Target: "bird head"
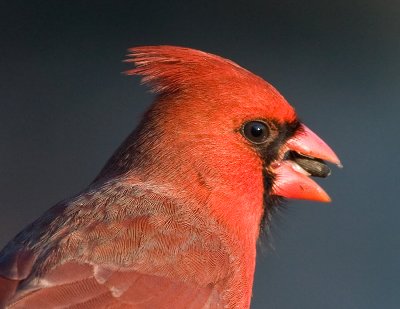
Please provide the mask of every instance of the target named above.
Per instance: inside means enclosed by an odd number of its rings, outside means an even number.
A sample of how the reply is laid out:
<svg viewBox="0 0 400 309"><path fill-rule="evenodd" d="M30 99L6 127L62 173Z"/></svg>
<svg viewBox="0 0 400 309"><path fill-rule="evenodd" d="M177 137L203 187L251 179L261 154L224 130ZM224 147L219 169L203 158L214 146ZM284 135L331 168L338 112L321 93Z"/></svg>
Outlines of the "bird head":
<svg viewBox="0 0 400 309"><path fill-rule="evenodd" d="M300 121L294 109L275 88L262 79L231 61L211 54L187 48L170 46L150 46L130 48L127 62L135 63L135 68L126 71L127 75L141 75L143 83L147 84L157 94L157 98L137 129L113 157L114 169L132 169L132 165L140 166L142 175L149 174L153 180L159 176L159 182L171 183L183 192L187 191L214 203L222 216L227 212L226 205L230 206L233 199L239 202L241 211L236 211L236 218L250 216L252 220L259 220L266 210L270 209L276 197L303 199L325 202L330 201L329 195L309 176L326 177L330 172L325 161L340 165L339 159L327 144Z"/></svg>

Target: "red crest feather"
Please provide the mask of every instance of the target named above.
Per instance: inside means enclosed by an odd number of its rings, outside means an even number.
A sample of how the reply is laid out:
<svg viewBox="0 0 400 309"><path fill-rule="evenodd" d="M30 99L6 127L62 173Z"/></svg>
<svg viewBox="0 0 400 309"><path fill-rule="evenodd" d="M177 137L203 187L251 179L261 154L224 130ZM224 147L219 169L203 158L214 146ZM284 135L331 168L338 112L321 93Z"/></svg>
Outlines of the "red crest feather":
<svg viewBox="0 0 400 309"><path fill-rule="evenodd" d="M223 78L221 75L236 75L245 74L247 77L252 74L237 64L227 59L201 51L183 47L169 46L146 46L142 47L136 47L129 49L128 59L125 62L134 62L135 68L124 72L128 75L143 75L142 82L149 85L155 93L172 92L180 89L186 85L192 86L198 82L210 79Z"/></svg>
<svg viewBox="0 0 400 309"><path fill-rule="evenodd" d="M243 68L234 62L216 55L184 47L168 46L145 46L130 48L126 62L133 62L136 67L125 72L128 75L142 75L142 83L149 85L152 91L159 94L185 93L190 94L187 98L209 98L208 102L213 102L217 98L218 104L214 104L215 109L220 107L228 104L232 109L234 102L238 105L239 111L245 110L246 106L250 109L255 111L259 108L266 111L265 116L269 116L280 121L293 121L296 117L293 109L274 87L261 78Z"/></svg>

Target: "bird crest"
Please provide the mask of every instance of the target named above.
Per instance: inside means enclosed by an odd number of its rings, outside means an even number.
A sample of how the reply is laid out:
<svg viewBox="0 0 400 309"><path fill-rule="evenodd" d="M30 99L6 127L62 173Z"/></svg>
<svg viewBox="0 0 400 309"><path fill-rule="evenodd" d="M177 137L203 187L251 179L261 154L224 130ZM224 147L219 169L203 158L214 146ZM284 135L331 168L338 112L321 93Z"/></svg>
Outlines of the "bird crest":
<svg viewBox="0 0 400 309"><path fill-rule="evenodd" d="M158 93L173 92L195 86L201 86L207 82L222 80L226 78L239 77L243 75L249 78L248 76L257 77L232 61L218 56L197 50L183 47L169 46L145 46L143 47L136 47L129 49L128 58L125 62L134 63L136 67L126 71L126 75L138 75L142 76L142 83L150 86L152 92Z"/></svg>

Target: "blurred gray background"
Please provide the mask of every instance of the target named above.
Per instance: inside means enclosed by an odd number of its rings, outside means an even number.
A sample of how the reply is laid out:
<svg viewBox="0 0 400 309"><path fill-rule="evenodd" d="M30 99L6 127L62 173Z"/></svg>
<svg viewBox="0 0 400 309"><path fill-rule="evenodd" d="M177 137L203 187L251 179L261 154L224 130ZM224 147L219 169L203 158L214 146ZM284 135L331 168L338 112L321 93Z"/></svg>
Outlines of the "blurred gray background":
<svg viewBox="0 0 400 309"><path fill-rule="evenodd" d="M252 308L400 308L400 282L399 183L400 145L398 135L398 123L400 107L400 2L372 0L346 1L159 1L0 1L0 247L22 228L58 201L77 192L90 182L114 150L135 126L152 98L135 78L119 74L129 66L121 62L128 47L147 44L170 44L187 46L218 54L231 59L263 77L277 87L296 108L302 120L328 142L342 159L344 170L334 169L332 176L320 182L334 200L331 204L290 201L286 210L279 214L273 224L273 236L259 251Z"/></svg>

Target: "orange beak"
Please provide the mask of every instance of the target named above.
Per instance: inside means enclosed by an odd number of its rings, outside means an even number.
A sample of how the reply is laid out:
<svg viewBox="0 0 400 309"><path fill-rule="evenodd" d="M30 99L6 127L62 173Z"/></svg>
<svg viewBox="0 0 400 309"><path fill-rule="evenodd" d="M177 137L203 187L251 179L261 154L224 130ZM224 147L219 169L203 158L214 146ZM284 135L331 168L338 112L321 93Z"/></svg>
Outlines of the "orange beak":
<svg viewBox="0 0 400 309"><path fill-rule="evenodd" d="M272 190L272 194L288 198L297 199L303 199L324 202L330 202L331 200L327 193L314 181L310 178L311 174L294 160L284 159L285 154L289 151L295 152L298 154L307 158L312 162L313 159L327 161L335 164L340 167L342 166L337 156L329 146L324 141L308 128L303 123L295 135L286 142L280 151L280 158L272 163L269 169L275 175L275 179Z"/></svg>

